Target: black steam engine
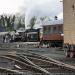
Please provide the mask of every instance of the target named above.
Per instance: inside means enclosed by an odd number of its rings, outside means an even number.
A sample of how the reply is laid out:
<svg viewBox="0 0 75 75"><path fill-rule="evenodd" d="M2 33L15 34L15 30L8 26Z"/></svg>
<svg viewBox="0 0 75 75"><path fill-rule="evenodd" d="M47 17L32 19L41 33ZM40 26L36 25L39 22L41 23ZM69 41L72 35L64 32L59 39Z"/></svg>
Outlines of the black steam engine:
<svg viewBox="0 0 75 75"><path fill-rule="evenodd" d="M28 29L24 32L19 32L14 35L14 42L19 42L17 41L21 42L19 41L24 42L38 42L40 40L39 35L39 29Z"/></svg>

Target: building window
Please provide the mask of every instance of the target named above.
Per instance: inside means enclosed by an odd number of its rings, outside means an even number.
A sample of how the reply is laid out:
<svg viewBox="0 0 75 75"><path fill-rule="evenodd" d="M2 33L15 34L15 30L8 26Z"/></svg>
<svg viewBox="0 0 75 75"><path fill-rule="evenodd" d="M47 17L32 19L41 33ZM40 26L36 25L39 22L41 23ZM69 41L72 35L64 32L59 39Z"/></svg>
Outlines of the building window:
<svg viewBox="0 0 75 75"><path fill-rule="evenodd" d="M43 31L46 31L48 29L45 27L44 26Z"/></svg>
<svg viewBox="0 0 75 75"><path fill-rule="evenodd" d="M48 33L51 33L51 27L49 25L48 29Z"/></svg>
<svg viewBox="0 0 75 75"><path fill-rule="evenodd" d="M62 33L62 26L59 26L58 28L58 32L61 33Z"/></svg>
<svg viewBox="0 0 75 75"><path fill-rule="evenodd" d="M49 32L51 29L50 25L48 28Z"/></svg>
<svg viewBox="0 0 75 75"><path fill-rule="evenodd" d="M56 27L53 27L53 33L56 33Z"/></svg>
<svg viewBox="0 0 75 75"><path fill-rule="evenodd" d="M44 34L48 33L47 32L47 27L45 25L43 29Z"/></svg>

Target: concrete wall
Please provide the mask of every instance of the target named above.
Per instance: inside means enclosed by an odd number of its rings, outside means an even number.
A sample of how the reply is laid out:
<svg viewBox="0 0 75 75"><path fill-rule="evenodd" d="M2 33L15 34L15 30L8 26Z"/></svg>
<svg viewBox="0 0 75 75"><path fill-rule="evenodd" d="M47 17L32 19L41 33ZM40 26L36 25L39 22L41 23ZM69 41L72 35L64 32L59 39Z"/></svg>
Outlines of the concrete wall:
<svg viewBox="0 0 75 75"><path fill-rule="evenodd" d="M64 43L66 43L75 44L75 0L63 0L63 7L64 13L63 11L64 15Z"/></svg>

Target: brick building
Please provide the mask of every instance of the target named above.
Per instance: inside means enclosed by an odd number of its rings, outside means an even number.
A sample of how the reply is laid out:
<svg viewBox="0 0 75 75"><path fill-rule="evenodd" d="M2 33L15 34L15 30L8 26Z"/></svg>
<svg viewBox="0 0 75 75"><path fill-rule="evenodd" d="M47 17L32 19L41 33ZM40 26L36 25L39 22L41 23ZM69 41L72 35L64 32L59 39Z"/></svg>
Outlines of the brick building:
<svg viewBox="0 0 75 75"><path fill-rule="evenodd" d="M61 43L62 45L63 41L63 35L62 37L63 31L63 20L54 20L52 21L48 21L50 22L46 21L48 22L46 23L47 22L43 23L42 34L41 38L40 36L41 40L42 40L47 42L56 46L57 43Z"/></svg>
<svg viewBox="0 0 75 75"><path fill-rule="evenodd" d="M64 17L63 15L64 19L64 43L75 44L75 0L63 0L63 11Z"/></svg>

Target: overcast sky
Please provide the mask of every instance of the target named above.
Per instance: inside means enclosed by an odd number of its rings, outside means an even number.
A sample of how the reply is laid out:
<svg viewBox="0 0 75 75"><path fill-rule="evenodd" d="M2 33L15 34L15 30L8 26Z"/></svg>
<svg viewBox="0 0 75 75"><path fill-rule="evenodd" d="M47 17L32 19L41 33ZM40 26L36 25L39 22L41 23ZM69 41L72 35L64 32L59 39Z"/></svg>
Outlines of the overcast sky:
<svg viewBox="0 0 75 75"><path fill-rule="evenodd" d="M62 6L63 3L59 1L62 1L60 0L0 0L0 14L7 13L8 14L12 14L13 13L14 14L18 12L20 12L22 14L23 13L24 14L25 12L26 20L26 24L30 23L29 22L29 19L33 16L43 16L54 17L55 15L59 15L60 18L62 18L63 7Z"/></svg>
<svg viewBox="0 0 75 75"><path fill-rule="evenodd" d="M29 19L33 16L46 16L51 17L58 16L60 20L63 16L63 13L62 15L63 9L63 2L62 4L61 0L26 0L28 1L24 0L27 2L27 8L28 8L26 12L26 24L30 23L29 22Z"/></svg>

